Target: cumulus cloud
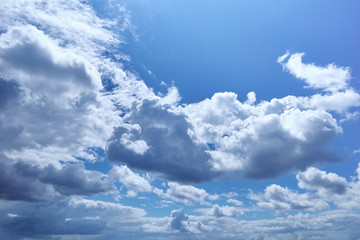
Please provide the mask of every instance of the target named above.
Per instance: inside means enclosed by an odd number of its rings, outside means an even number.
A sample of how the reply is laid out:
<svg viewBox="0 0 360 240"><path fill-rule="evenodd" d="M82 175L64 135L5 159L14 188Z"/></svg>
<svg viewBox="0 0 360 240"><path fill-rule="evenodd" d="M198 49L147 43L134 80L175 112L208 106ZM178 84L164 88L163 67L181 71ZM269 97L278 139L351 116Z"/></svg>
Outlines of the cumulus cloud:
<svg viewBox="0 0 360 240"><path fill-rule="evenodd" d="M209 151L212 161L213 168L219 171L239 170L245 177L254 178L267 178L274 177L293 169L303 169L307 166L317 161L337 161L338 157L325 147L330 141L342 131L333 117L329 113L322 110L310 109L303 106L298 98L290 96L282 99L274 99L269 102L263 102L257 105L250 105L239 101L235 93L217 93L211 98L196 104L190 104L184 108L190 122L195 126L194 131L199 141L214 145L214 150Z"/></svg>
<svg viewBox="0 0 360 240"><path fill-rule="evenodd" d="M181 202L187 205L192 205L195 203L204 205L205 204L209 204L206 202L206 198L210 198L208 197L212 196L203 189L200 189L190 185L181 185L175 182L168 182L168 184L169 188L164 192L160 189L155 189L154 193L161 197L173 200L179 202Z"/></svg>
<svg viewBox="0 0 360 240"><path fill-rule="evenodd" d="M30 90L43 97L52 99L57 105L65 107L69 107L77 101L84 95L90 94L92 90L99 90L101 86L101 81L99 73L86 60L79 57L70 51L59 47L57 42L53 41L41 31L30 25L16 27L9 27L7 32L0 36L0 70L4 79L15 79L24 89ZM51 79L52 84L46 84Z"/></svg>
<svg viewBox="0 0 360 240"><path fill-rule="evenodd" d="M331 239L350 239L357 238L359 234L357 226L360 216L357 212L351 212L334 210L317 213L303 213L291 214L287 216L256 220L247 220L230 217L225 217L217 218L206 214L200 215L186 215L180 210L176 210L175 216L170 219L170 221L178 216L182 221L177 226L186 230L186 235L182 232L177 233L172 232L170 237L177 238L187 238L191 237L195 238L216 239L293 239L299 238L304 239L320 238ZM153 231L164 232L160 225L165 223L159 219L154 219L151 228Z"/></svg>
<svg viewBox="0 0 360 240"><path fill-rule="evenodd" d="M144 100L139 105L134 105L130 114L125 119L126 124L116 128L107 145L107 156L110 161L121 162L125 162L129 167L156 172L169 179L184 182L197 182L211 179L215 174L211 169L209 162L210 156L206 153L207 147L205 144L198 143L187 133L192 127L186 120L184 115L174 113L169 105L164 105L160 104L155 100Z"/></svg>
<svg viewBox="0 0 360 240"><path fill-rule="evenodd" d="M350 86L350 69L332 64L325 67L302 63L302 54L284 55L278 59L286 71L303 80L311 88L321 91L309 97L289 96L268 101L258 101L254 92L247 93L247 100L240 102L232 92L217 93L211 98L198 103L179 105L181 97L176 87L169 87L167 95L157 95L145 83L113 59L130 60L116 50L122 42L120 34L109 29L114 28L121 32L130 25L126 14L116 20L100 19L86 1L68 0L53 1L37 0L4 0L0 6L0 174L0 238L8 239L31 238L48 238L61 235L96 235L103 240L111 232L116 240L119 235L131 238L144 232L179 234L186 233L201 234L209 232L207 237L236 238L244 234L245 238L260 237L288 237L280 234L285 231L297 232L298 236L307 238L306 231L333 231L329 226L342 226L351 238L359 218L357 214L332 214L319 216L314 227L310 216L298 215L266 221L238 221L236 216L242 214L238 207L213 205L200 216L185 215L182 209L172 211L170 217L158 218L147 217L143 209L107 202L84 199L93 195L115 191L113 178L128 187L128 196L135 196L139 192L154 192L158 197L190 205L210 205L207 201L216 200L225 195L212 195L203 189L170 181L165 191L152 187L149 180L132 171L128 167L154 172L164 178L183 183L209 181L224 173L236 171L246 178L270 178L295 170L307 170L297 174L300 188L317 190L315 194L301 193L276 185L268 186L263 193L249 195L260 206L280 212L291 210L316 211L327 207L324 191L339 208L359 209L360 181L348 182L337 175L306 167L320 161L336 161L341 159L326 146L342 132L338 116L346 118L357 115L351 111L353 107L360 106L360 94ZM97 161L99 156L91 153L91 149L105 149L110 162L125 162L128 166L114 166L108 175L87 168L83 161ZM240 206L242 202L228 198L226 203ZM347 225L337 223L350 219Z"/></svg>
<svg viewBox="0 0 360 240"><path fill-rule="evenodd" d="M331 194L346 194L347 184L346 178L340 177L336 174L332 173L327 173L313 167L309 167L305 172L299 172L296 176L297 180L299 181L298 184L300 188L312 189L316 189L321 191L325 191Z"/></svg>
<svg viewBox="0 0 360 240"><path fill-rule="evenodd" d="M130 113L125 118L126 123L116 129L108 142L107 155L110 160L124 162L131 167L160 173L165 178L182 182L199 182L209 180L229 171L236 171L246 178L273 178L285 173L295 170L303 170L317 162L335 162L342 158L327 146L332 140L342 133L342 129L332 111L336 111L346 116L353 113L347 111L352 107L360 106L360 95L349 85L350 77L349 69L331 65L327 69L311 64L306 65L299 60L300 54L289 54L279 58L279 62L284 65L296 60L301 66L295 72L288 70L297 77L304 78L300 73L304 71L303 75L312 80L304 82L316 87L315 78L319 82L324 82L325 93L321 93L306 97L289 96L279 99L274 99L256 104L256 97L254 92L248 93L248 100L244 102L239 101L236 94L230 92L216 93L210 99L206 99L200 102L182 106L168 105L158 100L145 100L133 106ZM341 84L338 88L333 88L337 84ZM179 143L174 146L173 142Z"/></svg>
<svg viewBox="0 0 360 240"><path fill-rule="evenodd" d="M57 195L53 188L49 185L43 183L38 179L29 177L19 174L11 159L7 158L4 154L0 154L0 198L3 199L12 200L35 201L43 201L48 200Z"/></svg>
<svg viewBox="0 0 360 240"><path fill-rule="evenodd" d="M44 236L59 235L68 235L72 234L91 235L103 233L110 223L118 223L117 227L121 226L121 222L133 221L140 222L140 218L147 213L142 209L124 206L118 203L113 203L90 200L79 198L65 199L61 198L57 201L40 203L10 202L2 202L0 210L1 228L7 239L17 239L23 236L34 236L37 238L43 238ZM9 214L15 214L18 216L10 218L6 216ZM133 226L134 230L138 226Z"/></svg>
<svg viewBox="0 0 360 240"><path fill-rule="evenodd" d="M329 173L310 166L306 171L300 172L296 175L298 182L298 186L306 191L311 190L316 190L303 193L297 193L296 191L273 184L267 187L264 192L260 194L250 193L249 198L258 202L257 205L261 207L270 208L282 213L287 210L310 211L320 210L329 206L328 203L334 204L337 208L344 209L356 210L360 208L359 202L360 198L359 189L360 191L360 182L358 177L349 183L345 178L333 173ZM358 167L355 172L358 173L360 167Z"/></svg>
<svg viewBox="0 0 360 240"><path fill-rule="evenodd" d="M43 167L32 165L19 161L15 162L2 154L0 161L1 171L0 198L11 200L36 201L45 201L54 200L56 196L63 195L69 196L72 195L92 195L102 193L112 192L114 188L113 184L107 179L105 175L93 170L86 170L82 164L70 164L57 167L50 165Z"/></svg>
<svg viewBox="0 0 360 240"><path fill-rule="evenodd" d="M129 108L134 100L155 95L143 82L135 78L133 74L125 72L119 64L104 56L103 52L108 47L113 47L122 42L118 35L108 29L121 21L121 16L115 22L98 18L89 5L75 0L67 1L4 1L0 7L1 18L0 29L0 129L1 153L0 164L5 167L1 169L3 179L0 197L12 200L41 201L52 199L56 195L90 195L112 191L113 187L105 175L96 171L86 170L79 160L97 161L97 154L92 154L89 149L102 149L116 126L122 121L120 115L125 108ZM176 94L173 90L170 100L175 98ZM108 84L114 87L107 89Z"/></svg>
<svg viewBox="0 0 360 240"><path fill-rule="evenodd" d="M71 164L63 165L59 168L52 165L47 166L43 168L31 165L21 162L16 162L15 167L16 171L24 176L34 179L39 179L42 183L49 184L58 192L64 195L91 195L101 193L105 193L114 190L113 184L107 179L106 175L94 170L86 170L82 164Z"/></svg>
<svg viewBox="0 0 360 240"><path fill-rule="evenodd" d="M213 207L206 212L207 215L212 216L219 218L224 217L238 217L239 214L244 214L243 212L236 208L231 206L220 206L216 204Z"/></svg>
<svg viewBox="0 0 360 240"><path fill-rule="evenodd" d="M184 214L183 209L178 209L180 210L174 210L171 212L171 216L170 227L171 229L176 230L182 232L186 232L188 231L186 222L188 219L188 217Z"/></svg>
<svg viewBox="0 0 360 240"><path fill-rule="evenodd" d="M318 199L311 195L306 193L300 194L275 184L272 184L265 189L264 193L258 194L250 193L249 197L254 200L258 201L257 204L259 207L266 208L270 208L278 212L282 212L290 210L299 210L312 211L321 210L328 207L328 205L324 200Z"/></svg>
<svg viewBox="0 0 360 240"><path fill-rule="evenodd" d="M130 195L135 196L139 192L150 192L152 189L152 187L147 179L144 178L130 170L127 166L115 166L111 169L110 174L110 176L116 180L122 183L129 189L134 192L130 192Z"/></svg>

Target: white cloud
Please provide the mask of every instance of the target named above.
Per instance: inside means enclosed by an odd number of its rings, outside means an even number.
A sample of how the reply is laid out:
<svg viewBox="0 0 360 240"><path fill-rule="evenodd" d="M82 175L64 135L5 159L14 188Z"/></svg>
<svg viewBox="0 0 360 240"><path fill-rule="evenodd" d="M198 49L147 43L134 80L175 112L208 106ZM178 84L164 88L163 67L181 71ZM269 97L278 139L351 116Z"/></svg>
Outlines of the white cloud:
<svg viewBox="0 0 360 240"><path fill-rule="evenodd" d="M2 223L2 232L4 239L18 239L30 235L35 235L39 238L48 238L54 235L63 235L74 236L80 234L84 236L98 235L102 234L107 230L113 230L116 224L117 231L128 232L127 228L135 231L138 227L146 213L143 209L132 207L121 205L123 204L91 200L80 198L74 198L68 199L60 198L56 201L50 202L31 203L19 201L5 202L1 200L0 215L0 219ZM7 217L12 214L16 212L17 217Z"/></svg>
<svg viewBox="0 0 360 240"><path fill-rule="evenodd" d="M188 133L192 127L186 120L184 114L174 112L174 108L167 104L161 104L159 100L153 100L143 100L140 104L132 106L131 113L125 116L124 120L128 124L123 124L115 129L112 137L108 140L106 152L109 160L115 162L125 162L129 167L158 173L167 179L185 182L197 182L211 179L215 174L212 170L209 162L210 156L206 153L207 145L195 141ZM132 143L137 149L131 149L129 142L123 142L124 138Z"/></svg>
<svg viewBox="0 0 360 240"><path fill-rule="evenodd" d="M152 189L152 187L147 179L144 178L130 170L127 166L115 166L111 169L110 173L110 176L120 182L124 184L128 189L133 190L131 191L129 196L134 196L134 191L135 193L142 192L150 192Z"/></svg>
<svg viewBox="0 0 360 240"><path fill-rule="evenodd" d="M316 189L320 191L324 191L330 194L346 194L347 184L346 178L340 177L336 174L332 173L327 173L313 167L309 167L306 171L297 173L296 177L299 182L298 184L300 188L311 189Z"/></svg>
<svg viewBox="0 0 360 240"><path fill-rule="evenodd" d="M356 154L360 153L360 148L358 149L353 151L353 154Z"/></svg>
<svg viewBox="0 0 360 240"><path fill-rule="evenodd" d="M64 235L68 238L76 237L110 239L120 235L126 238L143 237L144 232L160 233L162 238L181 237L192 232L197 237L237 239L241 236L278 239L295 237L306 238L313 234L338 237L335 227L339 226L352 240L359 218L358 214L346 212L324 214L313 217L301 214L285 218L257 221L239 221L235 218L242 212L236 207L215 205L200 216L185 215L183 210L173 210L168 218L147 218L145 210L116 203L91 200L72 195L88 196L101 193L111 193L115 187L106 174L86 169L82 159L96 162L98 155L89 153L89 149L103 149L109 137L107 153L111 160L126 162L129 166L159 173L162 177L183 182L199 182L213 179L222 173L235 170L245 177L256 178L274 177L295 169L301 170L318 161L333 161L339 159L325 146L343 131L331 111L336 111L342 116L356 115L348 110L360 105L360 96L350 85L350 69L331 65L323 67L302 63L302 54L284 55L278 59L289 72L302 79L312 88L325 91L308 97L288 97L259 102L254 92L248 93L246 102L239 102L235 93L217 93L211 98L195 104L178 106L181 97L176 87L169 87L167 95L156 96L136 75L124 70L122 65L113 61L112 57L129 62L129 58L118 52L104 54L104 50L117 48L122 41L119 33L108 29L118 26L119 32L130 26L128 15L120 16L118 21L99 19L86 1L66 0L55 1L35 0L3 0L0 9L0 129L0 199L0 220L2 227L0 238L17 239L30 235L42 238ZM315 194L300 193L275 185L268 186L263 193L250 195L261 206L281 211L294 210L312 211L328 207L320 191L335 192L328 200L345 209L359 209L360 181L347 182L339 176L311 168L297 175L300 187L318 190ZM125 166L114 166L109 175L127 186L129 198L140 192L152 191L160 197L190 205L194 204L209 205L208 201L216 200L225 195L209 194L206 190L187 185L170 182L165 192L150 185L149 180L133 172ZM242 202L227 198L227 203L239 206ZM356 173L360 180L360 165ZM346 191L341 190L345 183ZM225 197L234 197L234 193Z"/></svg>
<svg viewBox="0 0 360 240"><path fill-rule="evenodd" d="M258 201L257 204L259 207L266 208L270 208L278 212L282 212L290 210L312 211L321 210L330 206L325 201L318 199L311 195L306 193L300 194L275 184L266 187L266 188L263 194L256 194L251 192L249 196L252 199Z"/></svg>
<svg viewBox="0 0 360 240"><path fill-rule="evenodd" d="M171 213L170 229L176 230L182 232L187 232L188 230L187 223L188 217L184 214L183 209L178 209L180 210L173 210Z"/></svg>
<svg viewBox="0 0 360 240"><path fill-rule="evenodd" d="M233 93L217 93L211 99L207 99L199 103L186 106L183 111L188 115L188 119L194 126L194 136L201 142L213 144L214 149L209 151L212 161L213 168L219 171L232 171L237 170L243 173L245 177L258 178L265 178L274 177L293 169L302 169L316 161L333 161L338 158L324 147L342 131L335 120L329 113L322 110L310 109L303 106L300 98L290 96L282 99L274 99L269 102L263 102L257 105L251 105L237 101L237 95Z"/></svg>
<svg viewBox="0 0 360 240"><path fill-rule="evenodd" d="M354 210L360 208L360 190L360 184L359 177L350 182L334 173L327 173L311 166L310 168L303 172L299 172L296 176L299 187L305 190L317 190L303 193L301 194L289 189L273 184L267 187L264 193L260 194L250 193L249 197L254 200L258 201L258 206L267 208L271 208L279 212L288 210L311 211L320 210L327 207L328 203L332 203L340 209ZM355 173L359 173L360 166L358 166Z"/></svg>
<svg viewBox="0 0 360 240"><path fill-rule="evenodd" d="M227 199L226 202L230 204L232 204L236 206L242 206L243 204L244 203L240 201L235 199L229 198L231 199Z"/></svg>
<svg viewBox="0 0 360 240"><path fill-rule="evenodd" d="M209 208L206 212L206 215L213 216L218 218L225 217L238 217L239 214L243 215L244 213L240 210L235 207L229 206L220 206L216 204L215 205L214 204L210 210Z"/></svg>
<svg viewBox="0 0 360 240"><path fill-rule="evenodd" d="M0 105L0 128L1 154L0 164L7 167L0 171L6 183L1 185L1 198L16 200L36 201L53 199L60 194L65 195L88 195L112 191L113 185L106 179L106 175L96 171L88 171L80 163L83 159L93 162L101 158L95 153L90 153L90 149L103 149L114 128L123 122L120 115L131 107L133 101L156 96L143 82L136 79L135 75L124 71L120 63L116 63L103 55L103 51L121 44L121 33L116 33L108 29L129 17L119 15L117 22L98 18L90 6L83 2L74 0L66 1L51 1L35 0L33 1L3 1L0 7L1 22L0 49L0 84L1 88ZM142 141L129 144L129 148L142 152L146 151L146 145ZM177 95L172 90L172 96Z"/></svg>
<svg viewBox="0 0 360 240"><path fill-rule="evenodd" d="M74 54L72 51L59 47L57 42L51 39L41 31L30 25L18 27L9 27L7 32L0 36L0 69L2 77L6 80L15 80L21 87L26 92L33 94L28 101L35 101L40 98L51 99L58 107L69 108L86 96L101 89L101 82L100 75L88 61Z"/></svg>
<svg viewBox="0 0 360 240"><path fill-rule="evenodd" d="M173 200L179 202L181 202L187 205L192 205L195 203L203 205L207 205L206 198L210 197L209 196L209 192L208 194L204 189L200 189L190 185L181 185L175 182L168 182L168 184L169 188L167 189L165 193L161 190L159 189L155 189L154 193L161 197Z"/></svg>
<svg viewBox="0 0 360 240"><path fill-rule="evenodd" d="M251 104L250 105L255 103L256 101L256 94L253 92L249 92L247 95L248 100L246 102L247 104Z"/></svg>
<svg viewBox="0 0 360 240"><path fill-rule="evenodd" d="M284 61L289 55L288 53L278 59L285 69L298 78L303 80L307 83L309 87L317 89L323 89L327 91L334 92L348 88L348 83L350 79L350 72L348 68L339 67L333 64L329 64L328 66L324 67L317 66L314 64L305 64L302 62L302 58L304 55L304 53L297 53L290 55L289 59L285 63Z"/></svg>

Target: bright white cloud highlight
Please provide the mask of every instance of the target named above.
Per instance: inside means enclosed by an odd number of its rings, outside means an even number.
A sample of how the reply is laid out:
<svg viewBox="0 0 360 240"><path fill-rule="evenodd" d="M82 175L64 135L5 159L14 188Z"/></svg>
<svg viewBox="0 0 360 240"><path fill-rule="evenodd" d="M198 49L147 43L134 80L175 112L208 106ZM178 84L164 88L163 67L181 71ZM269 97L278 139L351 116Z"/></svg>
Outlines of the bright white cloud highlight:
<svg viewBox="0 0 360 240"><path fill-rule="evenodd" d="M200 189L190 185L181 185L175 182L168 182L168 186L169 188L164 193L163 191L159 189L155 189L154 193L158 194L161 197L173 200L179 202L181 202L187 205L192 205L195 203L199 204L204 205L208 204L205 199L209 197L209 195L204 189Z"/></svg>
<svg viewBox="0 0 360 240"><path fill-rule="evenodd" d="M332 173L327 173L313 167L309 167L306 171L298 173L296 177L299 182L298 184L300 188L313 189L317 189L317 190L329 192L331 194L345 194L347 187L347 183L346 178L340 177L336 174Z"/></svg>
<svg viewBox="0 0 360 240"><path fill-rule="evenodd" d="M127 188L136 192L150 192L152 189L152 187L147 179L144 178L130 170L127 166L114 166L111 170L109 175L118 181L124 184Z"/></svg>
<svg viewBox="0 0 360 240"><path fill-rule="evenodd" d="M278 212L282 212L290 210L312 211L321 210L328 207L328 204L324 201L320 199L317 199L309 194L306 193L302 194L297 193L288 189L275 184L272 184L266 188L263 194L256 194L252 193L248 196L252 199L258 201L257 206L264 208L270 208Z"/></svg>
<svg viewBox="0 0 360 240"><path fill-rule="evenodd" d="M307 83L309 87L317 89L323 89L327 91L334 92L348 88L348 83L350 79L350 73L348 68L339 67L333 64L329 64L328 66L324 67L320 67L313 64L305 64L302 62L302 58L304 55L304 53L298 53L292 54L286 62L283 61L290 55L287 52L286 54L278 58L278 62L282 64L285 69L298 78L303 80Z"/></svg>

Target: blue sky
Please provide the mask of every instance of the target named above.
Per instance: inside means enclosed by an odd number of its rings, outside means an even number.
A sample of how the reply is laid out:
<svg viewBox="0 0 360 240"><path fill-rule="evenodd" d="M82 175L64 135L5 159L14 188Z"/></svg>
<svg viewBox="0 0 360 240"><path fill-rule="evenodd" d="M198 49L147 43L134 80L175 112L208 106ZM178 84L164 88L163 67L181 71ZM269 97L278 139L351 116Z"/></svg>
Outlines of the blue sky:
<svg viewBox="0 0 360 240"><path fill-rule="evenodd" d="M360 152L359 129L360 92L358 11L360 7L359 1L195 1L63 0L59 1L25 0L16 2L4 0L0 8L0 239L142 239L358 239L360 235L357 225L360 219Z"/></svg>

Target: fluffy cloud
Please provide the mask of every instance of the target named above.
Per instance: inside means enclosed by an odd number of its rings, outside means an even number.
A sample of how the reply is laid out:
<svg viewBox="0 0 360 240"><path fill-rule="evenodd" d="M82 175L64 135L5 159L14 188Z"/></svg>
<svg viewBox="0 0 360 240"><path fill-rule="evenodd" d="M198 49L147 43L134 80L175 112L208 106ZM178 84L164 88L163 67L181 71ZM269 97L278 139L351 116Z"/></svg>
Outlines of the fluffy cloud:
<svg viewBox="0 0 360 240"><path fill-rule="evenodd" d="M230 198L232 199L227 199L227 201L226 202L230 204L232 204L236 206L242 206L243 204L244 203L238 200L234 199Z"/></svg>
<svg viewBox="0 0 360 240"><path fill-rule="evenodd" d="M358 178L350 182L334 173L327 173L311 166L310 168L303 172L299 172L296 176L299 187L305 190L317 190L300 194L292 190L273 184L266 188L263 194L256 194L251 192L249 196L252 199L258 201L257 205L261 207L270 208L280 212L283 211L290 210L309 211L320 210L327 207L329 202L341 209L346 209L355 210L360 209L359 201L360 197L359 191L360 189L360 182ZM355 170L359 173L360 166Z"/></svg>
<svg viewBox="0 0 360 240"><path fill-rule="evenodd" d="M49 165L43 168L38 167L34 166L21 162L17 162L14 166L17 172L28 178L33 179L39 179L42 183L49 184L58 192L64 195L92 195L105 192L109 192L115 189L114 188L113 184L107 179L106 175L94 170L86 170L82 164L71 164L63 165L59 168L52 165Z"/></svg>
<svg viewBox="0 0 360 240"><path fill-rule="evenodd" d="M139 81L131 74L124 71L119 64L102 55L107 46L113 47L121 42L118 36L107 28L120 22L99 19L89 5L74 0L68 1L4 1L0 8L2 19L0 26L0 84L1 88L0 105L0 131L1 151L0 164L5 167L1 169L3 180L0 190L0 197L12 200L41 201L52 199L60 194L65 195L90 195L112 191L113 187L105 175L96 171L87 171L78 159L96 161L99 156L90 149L103 149L107 140L111 135L115 126L122 121L120 115L125 108L129 108L134 100L154 95L143 82ZM124 85L133 86L123 90ZM108 84L113 88L106 91ZM113 77L109 81L105 81L109 76Z"/></svg>
<svg viewBox="0 0 360 240"><path fill-rule="evenodd" d="M283 212L289 210L300 210L311 211L320 210L328 207L328 204L324 201L320 199L317 199L309 194L306 193L302 194L297 193L288 189L275 184L272 184L266 188L263 194L256 194L252 193L248 196L252 199L258 201L257 206L265 208L270 208L278 212Z"/></svg>
<svg viewBox="0 0 360 240"><path fill-rule="evenodd" d="M348 68L339 67L333 64L330 64L326 67L320 67L313 64L305 64L302 62L302 58L304 55L304 53L297 53L290 55L289 59L285 63L284 60L289 57L289 53L288 53L278 58L278 62L282 64L285 69L298 78L303 80L307 83L309 87L317 89L323 89L327 91L334 92L348 88L348 83L351 77Z"/></svg>
<svg viewBox="0 0 360 240"><path fill-rule="evenodd" d="M187 205L191 205L195 203L202 204L209 204L204 200L207 198L211 196L204 189L200 189L190 185L181 185L175 182L169 182L168 184L169 188L167 189L165 193L161 190L159 189L155 189L154 192L155 193L161 197L169 199L180 202L182 202Z"/></svg>
<svg viewBox="0 0 360 240"><path fill-rule="evenodd" d="M109 227L109 223L113 224L116 223L118 228L122 222L134 221L138 224L140 220L146 213L144 210L137 208L124 206L117 203L111 203L99 201L89 200L79 198L67 199L60 198L58 201L39 203L9 202L2 202L0 210L1 226L3 236L7 239L17 239L26 236L31 236L37 238L42 238L45 236L71 234L91 235L103 233ZM15 217L8 217L9 214L18 215ZM133 224L132 229L138 228Z"/></svg>
<svg viewBox="0 0 360 240"><path fill-rule="evenodd" d="M171 236L167 235L161 235L166 239L186 239L190 238L201 239L286 239L352 239L359 237L359 231L356 225L360 218L359 213L335 210L312 214L302 213L280 217L258 220L249 220L225 217L217 218L213 216L205 215L198 216L185 214L183 210L175 210L171 218L167 221L174 222L174 226L173 230L177 229L179 233L171 232ZM151 229L157 231L164 232L160 225L165 223L159 219L154 219L152 223ZM159 235L157 238L163 239ZM179 231L180 228L184 231Z"/></svg>
<svg viewBox="0 0 360 240"><path fill-rule="evenodd" d="M114 188L113 184L107 179L105 175L96 171L86 170L82 164L69 164L58 167L51 165L45 167L41 167L36 165L31 165L21 161L15 162L2 154L0 161L1 171L0 198L11 200L38 201L46 201L53 200L60 195L92 195L100 193L112 192Z"/></svg>
<svg viewBox="0 0 360 240"><path fill-rule="evenodd" d="M48 200L57 195L53 188L49 185L40 182L39 179L35 179L19 174L11 159L7 158L4 154L0 154L0 198L4 199L13 200L38 201L43 201Z"/></svg>
<svg viewBox="0 0 360 240"><path fill-rule="evenodd" d="M246 102L240 102L234 92L217 93L210 99L187 105L179 105L180 96L175 86L171 87L167 95L159 97L134 74L124 69L120 62L129 60L117 50L122 41L119 33L109 30L123 31L128 25L128 15L120 16L117 21L100 19L86 2L74 0L47 1L43 0L4 0L0 6L0 164L0 238L6 239L63 237L68 238L116 239L120 235L126 238L145 238L146 233L152 232L151 238L181 238L190 233L199 238L211 238L238 239L240 235L246 238L301 238L338 236L336 230L341 229L346 238L353 239L358 236L355 224L360 216L350 212L327 213L313 217L305 214L259 221L240 221L235 217L242 212L236 207L215 205L196 216L185 214L182 209L172 211L170 217L150 218L143 209L107 202L84 199L96 194L115 191L112 179L122 182L133 196L138 192L154 191L159 197L191 205L210 205L207 201L217 200L223 195L211 195L203 189L170 181L166 190L153 189L148 180L133 172L127 166L114 166L109 175L85 168L83 161L96 161L99 156L92 149L106 150L107 157L114 162L124 162L130 167L154 172L167 179L182 182L198 182L210 180L230 171L236 171L247 178L271 178L293 170L304 170L317 161L335 161L340 158L326 147L342 130L335 117L353 116L352 108L360 105L360 95L350 85L350 69L332 65L322 67L302 63L302 54L287 55L279 59L285 70L304 81L311 88L321 90L317 94L307 97L289 96L268 101L258 101L254 92L248 93ZM332 201L341 209L359 209L360 181L347 182L339 176L311 168L297 175L300 188L318 190L314 193L300 193L275 185L268 186L263 193L250 195L252 199L258 201L258 206L270 208L277 211L298 210L312 211L328 207L325 201ZM239 200L227 199L228 204L240 205Z"/></svg>
<svg viewBox="0 0 360 240"><path fill-rule="evenodd" d="M325 93L321 93L306 97L289 96L279 99L275 99L254 104L256 100L255 93L248 93L248 101L240 102L235 93L227 92L214 94L211 99L207 99L201 102L187 105L183 108L188 120L195 128L190 132L198 141L211 146L209 152L213 169L219 172L230 171L239 171L246 178L272 178L295 169L302 170L316 162L323 161L334 162L341 158L326 147L336 136L343 132L331 111L336 111L346 116L354 113L348 112L350 108L360 106L360 94L350 87L350 69L331 65L324 67L302 63L302 54L288 54L279 58L279 62L292 74L296 77L302 79L311 87L325 89Z"/></svg>
<svg viewBox="0 0 360 240"><path fill-rule="evenodd" d="M239 214L244 214L243 212L236 208L231 206L220 206L216 204L211 208L212 209L207 210L206 215L213 216L218 218L225 217L238 217Z"/></svg>
<svg viewBox="0 0 360 240"><path fill-rule="evenodd" d="M274 99L269 102L263 102L257 105L251 105L237 101L237 95L233 93L217 93L212 98L196 104L190 104L184 108L190 122L195 126L194 133L199 141L213 145L214 149L209 152L212 159L213 168L219 171L239 170L245 177L254 178L265 178L274 177L293 169L303 169L316 161L335 161L340 159L325 147L331 140L341 132L341 128L337 125L336 121L329 113L322 110L309 109L302 105L300 99L291 96L281 99Z"/></svg>
<svg viewBox="0 0 360 240"><path fill-rule="evenodd" d="M15 79L24 90L31 91L37 94L40 99L42 97L53 100L56 104L65 108L69 108L83 97L101 88L101 81L99 73L86 60L79 57L70 51L59 47L57 42L53 41L41 31L30 25L18 27L9 27L7 32L1 35L0 40L0 70L4 79ZM51 80L51 84L47 83Z"/></svg>
<svg viewBox="0 0 360 240"><path fill-rule="evenodd" d="M159 103L155 100L144 100L139 105L134 105L130 114L124 119L128 123L120 127L116 128L113 135L108 142L107 149L107 156L110 161L125 162L129 167L156 172L169 179L185 182L197 182L211 179L215 174L211 169L209 162L210 156L206 153L207 147L205 144L197 143L188 133L192 126L185 120L185 115L174 113L169 105L164 105Z"/></svg>
<svg viewBox="0 0 360 240"><path fill-rule="evenodd" d="M313 167L309 167L306 171L298 173L296 177L299 182L298 184L300 188L312 189L316 189L321 191L325 191L331 194L346 194L347 184L346 178L340 177L336 174L332 173L327 173Z"/></svg>
<svg viewBox="0 0 360 240"><path fill-rule="evenodd" d="M171 212L171 216L170 227L171 229L180 231L181 232L186 232L188 231L186 222L188 219L188 217L184 214L183 209L178 209L180 210L174 210Z"/></svg>
<svg viewBox="0 0 360 240"><path fill-rule="evenodd" d="M118 181L122 183L129 189L133 191L135 191L135 193L142 192L150 192L152 189L152 187L147 179L144 178L130 170L127 166L115 166L111 169L110 174L110 176Z"/></svg>

